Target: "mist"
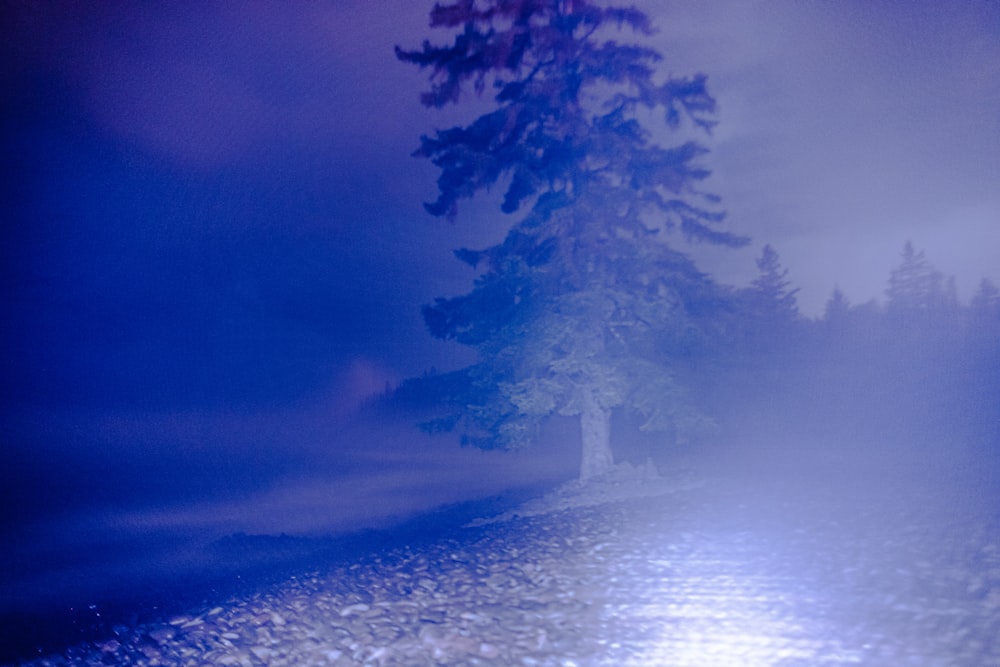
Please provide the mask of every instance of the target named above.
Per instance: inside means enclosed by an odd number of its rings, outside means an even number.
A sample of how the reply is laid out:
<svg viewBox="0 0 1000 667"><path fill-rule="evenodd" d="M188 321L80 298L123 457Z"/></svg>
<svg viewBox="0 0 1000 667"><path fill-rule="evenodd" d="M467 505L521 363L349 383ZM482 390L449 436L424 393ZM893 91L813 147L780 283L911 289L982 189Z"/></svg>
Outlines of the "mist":
<svg viewBox="0 0 1000 667"><path fill-rule="evenodd" d="M214 603L312 567L347 561L368 550L403 543L416 545L448 535L471 518L493 514L577 476L580 429L571 419L553 417L533 448L515 453L460 447L455 435L426 435L416 425L434 412L435 398L393 388L339 407L335 398L261 413L190 411L171 413L69 414L20 415L9 434L45 433L50 442L70 437L90 444L85 456L69 457L35 440L30 452L7 448L4 487L6 514L2 613L10 625L39 645L100 635L113 624L143 622L203 601ZM663 474L694 473L720 481L752 507L779 504L772 520L794 524L807 516L787 499L838 494L828 521L853 521L877 507L902 514L932 512L943 521L994 522L1000 503L1000 357L993 336L974 328L960 336L910 335L891 329L843 330L824 320L800 321L796 339L730 359L690 386L715 423L704 439L680 442L663 433L643 433L623 410L612 416L615 460L640 465L651 459Z"/></svg>
<svg viewBox="0 0 1000 667"><path fill-rule="evenodd" d="M419 105L424 77L393 56L393 47L438 37L427 26L428 4L394 1L288 9L257 2L238 10L159 3L98 8L51 3L7 7L0 31L2 99L0 269L0 616L4 662L94 638L116 626L160 618L362 553L452 534L469 519L506 510L579 475L581 426L569 416L543 418L530 447L509 452L461 446L461 432L428 433L427 423L476 404L453 392L477 358L471 347L431 336L420 306L465 293L481 273L454 259L453 250L500 244L510 224L496 191L467 203L454 224L430 217L421 205L434 199L436 168L411 156L422 135L473 118L490 105L485 97L436 111ZM1000 13L990 3L820 6L781 2L772 9L728 1L687 7L639 3L661 29L648 42L665 53L664 73L706 72L721 122L705 141L708 190L721 196L727 229L753 239L742 249L686 246L716 300L691 306L697 336L654 343L699 419L698 429L642 430L643 416L619 406L610 419L614 461L704 477L764 505L776 498L775 522L804 520L783 498L823 489L843 514L877 506L939 510L942 524L968 518L994 537L1000 500L1000 198L1000 127L992 110L1000 108ZM755 260L765 245L781 252L776 292L762 291ZM914 290L898 289L902 251L911 240L920 260Z"/></svg>

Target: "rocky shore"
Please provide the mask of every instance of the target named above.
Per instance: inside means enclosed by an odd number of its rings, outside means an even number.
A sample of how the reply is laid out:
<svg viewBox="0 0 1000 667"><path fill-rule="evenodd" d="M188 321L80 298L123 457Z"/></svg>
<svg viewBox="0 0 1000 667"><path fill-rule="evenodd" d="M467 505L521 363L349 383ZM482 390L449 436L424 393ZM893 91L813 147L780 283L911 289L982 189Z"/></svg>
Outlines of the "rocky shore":
<svg viewBox="0 0 1000 667"><path fill-rule="evenodd" d="M29 663L32 667L72 665L407 666L436 665L611 666L635 665L784 667L826 665L978 667L1000 664L1000 550L996 519L990 512L971 512L891 494L845 500L835 484L773 483L764 491L723 476L712 478L690 472L661 477L625 468L589 484L571 483L498 517L484 517L445 539L417 548L401 546L326 570L302 573L264 591L148 625L117 629L116 635Z"/></svg>

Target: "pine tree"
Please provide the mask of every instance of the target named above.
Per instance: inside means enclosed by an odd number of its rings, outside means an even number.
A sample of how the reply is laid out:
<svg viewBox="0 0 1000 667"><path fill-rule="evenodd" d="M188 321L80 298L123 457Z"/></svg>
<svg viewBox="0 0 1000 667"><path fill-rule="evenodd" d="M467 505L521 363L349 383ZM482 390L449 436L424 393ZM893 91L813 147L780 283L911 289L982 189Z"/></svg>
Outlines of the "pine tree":
<svg viewBox="0 0 1000 667"><path fill-rule="evenodd" d="M886 294L888 298L887 308L891 315L904 318L912 318L916 316L925 316L941 309L947 300L944 285L944 276L929 263L923 251L916 251L911 242L907 241L901 254L900 264L891 271Z"/></svg>
<svg viewBox="0 0 1000 667"><path fill-rule="evenodd" d="M758 274L748 287L738 291L740 321L732 339L732 349L746 361L754 359L759 363L770 363L760 355L786 351L790 340L798 332L799 314L796 300L797 288L791 288L791 283L787 280L788 270L782 267L779 255L769 243L762 248L761 256L756 259Z"/></svg>
<svg viewBox="0 0 1000 667"><path fill-rule="evenodd" d="M463 93L492 91L496 108L468 124L423 136L416 155L431 160L440 170L438 199L425 205L430 214L455 218L459 201L499 183L505 186L502 211L523 213L501 244L482 250L458 249L456 256L480 272L469 295L437 300L422 312L432 335L476 347L481 361L468 370L474 389L460 411L437 424L464 430L466 442L486 447L517 447L530 442L543 418L555 413L580 417L583 442L581 478L599 474L611 466L610 419L613 408L626 405L643 414L646 428L695 429L702 418L684 402L672 359L695 340L723 299L723 292L685 256L665 243L665 235L677 231L686 239L740 247L746 240L715 228L724 218L716 199L695 187L710 173L697 162L706 149L692 140L668 148L658 144L644 121L651 112L660 112L667 130L688 126L709 131L715 106L703 76L654 82L657 51L607 38L613 30L629 29L642 36L652 32L647 16L632 8L602 7L587 0L463 0L433 7L430 26L459 31L451 45L397 51L398 58L431 69L432 89L421 98L425 105L436 107L459 101Z"/></svg>
<svg viewBox="0 0 1000 667"><path fill-rule="evenodd" d="M1000 314L1000 290L987 278L983 278L979 283L976 291L973 295L970 301L970 306L974 311L986 314Z"/></svg>
<svg viewBox="0 0 1000 667"><path fill-rule="evenodd" d="M769 243L763 247L761 257L757 259L758 277L753 280L749 294L755 317L766 321L774 328L786 326L799 317L796 295L800 289L790 289L791 282L787 280L788 270L781 266L779 255Z"/></svg>
<svg viewBox="0 0 1000 667"><path fill-rule="evenodd" d="M824 308L823 321L831 326L839 327L843 327L847 320L850 310L850 302L840 287L836 285Z"/></svg>
<svg viewBox="0 0 1000 667"><path fill-rule="evenodd" d="M1000 341L1000 291L994 283L987 278L983 278L978 285L976 291L971 298L969 306L969 320L972 327L972 337L991 341L994 347L998 347L997 341Z"/></svg>

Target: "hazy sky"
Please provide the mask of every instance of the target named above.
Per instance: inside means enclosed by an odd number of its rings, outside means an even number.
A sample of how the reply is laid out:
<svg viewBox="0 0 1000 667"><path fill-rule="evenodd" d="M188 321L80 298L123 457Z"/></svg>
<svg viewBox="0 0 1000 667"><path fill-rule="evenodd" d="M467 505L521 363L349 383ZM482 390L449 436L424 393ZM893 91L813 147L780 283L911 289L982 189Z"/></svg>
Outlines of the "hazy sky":
<svg viewBox="0 0 1000 667"><path fill-rule="evenodd" d="M338 0L325 3L223 2L4 2L2 26L3 198L0 364L6 467L20 478L6 485L9 503L28 485L87 461L110 480L155 472L159 456L216 462L245 458L229 485L236 490L262 481L248 469L277 471L335 440L338 422L389 381L464 362L467 352L430 339L419 317L420 304L468 289L472 276L450 251L500 239L509 223L490 201L466 205L454 226L428 216L420 204L435 197L435 169L410 155L422 133L474 118L476 105L429 112L418 104L426 74L393 58L393 45L416 47L427 35L428 3L409 0ZM699 254L704 268L727 282L746 283L762 244L774 244L798 287L803 311L816 315L836 283L855 304L880 296L903 244L910 238L939 269L956 276L963 301L983 276L1000 281L1000 4L991 0L828 1L639 2L662 29L654 39L665 55L663 73L705 73L720 104L719 128L709 139L710 189L723 197L733 231L753 236L752 248Z"/></svg>
<svg viewBox="0 0 1000 667"><path fill-rule="evenodd" d="M801 291L799 303L807 314L818 314L835 283L856 303L882 297L888 274L908 238L941 270L956 277L961 298L967 299L982 277L1000 278L1000 71L1000 5L989 0L946 3L918 0L911 2L882 1L669 3L678 13L658 12L666 57L681 72L699 68L708 73L721 109L713 159L717 190L726 201L733 225L755 238L755 247L767 242L775 246Z"/></svg>

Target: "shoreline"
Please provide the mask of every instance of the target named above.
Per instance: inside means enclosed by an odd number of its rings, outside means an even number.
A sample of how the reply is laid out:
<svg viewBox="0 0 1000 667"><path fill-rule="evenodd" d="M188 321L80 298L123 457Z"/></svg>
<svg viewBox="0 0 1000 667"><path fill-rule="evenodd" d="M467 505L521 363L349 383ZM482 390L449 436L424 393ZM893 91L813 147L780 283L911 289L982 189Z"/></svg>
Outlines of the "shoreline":
<svg viewBox="0 0 1000 667"><path fill-rule="evenodd" d="M846 492L843 475L830 477L829 462L814 466L782 471L768 481L742 463L720 473L675 484L674 493L657 492L671 484L636 478L595 480L589 496L574 481L520 505L524 513L478 524L421 543L393 545L354 561L298 573L218 605L205 605L151 624L122 628L114 637L70 648L61 656L25 663L23 667L61 667L98 661L102 664L404 666L441 664L564 667L743 664L761 667L777 664L882 665L979 665L1000 662L1000 549L996 548L1000 528L986 496L969 506L965 485L943 486L932 494L905 475ZM982 490L988 478L963 478Z"/></svg>
<svg viewBox="0 0 1000 667"><path fill-rule="evenodd" d="M68 649L82 642L94 642L114 636L114 628L162 622L170 616L218 605L280 584L303 571L354 562L394 548L402 543L421 544L440 539L478 517L507 509L543 494L557 483L544 482L508 490L495 496L449 504L421 514L403 519L384 528L367 528L328 536L250 535L238 533L196 544L200 567L167 572L155 571L126 580L86 587L58 600L50 599L16 608L8 599L0 613L0 665L11 665Z"/></svg>

